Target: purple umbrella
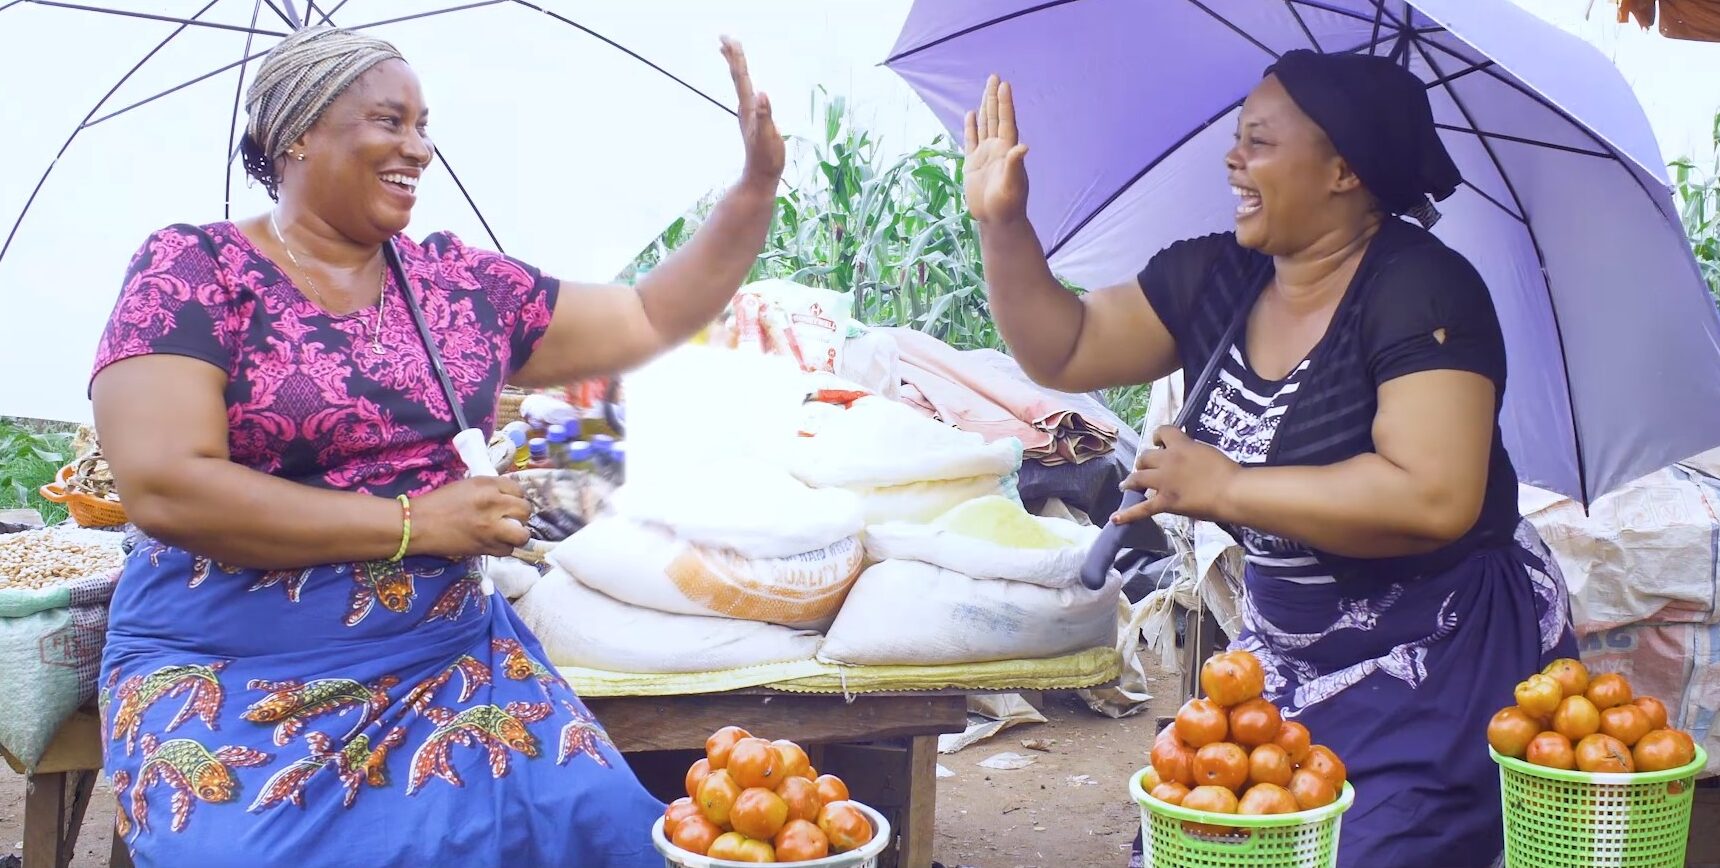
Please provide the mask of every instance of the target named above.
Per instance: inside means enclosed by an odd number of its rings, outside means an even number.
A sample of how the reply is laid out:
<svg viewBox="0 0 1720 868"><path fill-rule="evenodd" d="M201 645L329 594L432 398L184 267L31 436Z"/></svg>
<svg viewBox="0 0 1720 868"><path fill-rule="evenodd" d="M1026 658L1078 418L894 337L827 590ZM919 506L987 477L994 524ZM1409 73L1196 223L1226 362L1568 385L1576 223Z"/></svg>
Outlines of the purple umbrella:
<svg viewBox="0 0 1720 868"><path fill-rule="evenodd" d="M1376 53L1397 60L1424 80L1445 142L1467 181L1441 208L1436 233L1471 261L1489 283L1507 339L1511 368L1503 416L1504 436L1523 480L1587 502L1632 479L1720 444L1720 319L1686 241L1657 146L1640 106L1618 71L1591 46L1503 0L922 0L914 5L887 65L909 82L956 137L992 72L1012 83L1032 187L1028 212L1055 271L1082 286L1128 281L1153 253L1174 240L1232 228L1235 203L1222 165L1241 102L1273 59L1291 48Z"/></svg>

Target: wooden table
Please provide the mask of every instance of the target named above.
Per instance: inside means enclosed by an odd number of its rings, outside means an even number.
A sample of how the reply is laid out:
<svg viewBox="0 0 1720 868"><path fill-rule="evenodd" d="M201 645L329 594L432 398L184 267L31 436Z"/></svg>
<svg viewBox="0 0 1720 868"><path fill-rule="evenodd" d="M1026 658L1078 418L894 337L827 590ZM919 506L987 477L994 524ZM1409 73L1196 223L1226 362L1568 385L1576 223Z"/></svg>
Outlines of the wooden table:
<svg viewBox="0 0 1720 868"><path fill-rule="evenodd" d="M87 807L102 765L102 754L98 719L93 709L82 709L75 713L57 732L32 773L28 773L25 803L23 868L65 868L71 861ZM118 834L113 832L109 865L113 868L132 868L129 854ZM22 764L1 748L0 754L15 771L25 773Z"/></svg>
<svg viewBox="0 0 1720 868"><path fill-rule="evenodd" d="M910 868L930 868L935 814L937 734L962 731L967 723L965 693L865 695L848 702L842 696L785 694L766 690L711 695L587 699L587 703L649 788L666 801L678 796L689 761L683 752L702 751L708 734L725 725L739 725L764 737L794 740L806 747L816 767L842 775L855 798L878 809L892 820L897 845L881 864ZM26 797L23 868L64 868L69 864L102 761L98 721L93 710L80 710L60 729L29 781ZM123 842L115 834L109 866L127 868L132 865ZM22 773L22 766L7 756L14 769Z"/></svg>

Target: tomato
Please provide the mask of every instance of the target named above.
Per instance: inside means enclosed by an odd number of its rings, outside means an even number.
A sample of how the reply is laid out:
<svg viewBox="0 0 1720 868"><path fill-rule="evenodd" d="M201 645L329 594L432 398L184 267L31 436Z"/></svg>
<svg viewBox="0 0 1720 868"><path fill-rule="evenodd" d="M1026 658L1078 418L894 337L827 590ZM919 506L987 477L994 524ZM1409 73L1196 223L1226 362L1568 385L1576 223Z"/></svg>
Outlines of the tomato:
<svg viewBox="0 0 1720 868"><path fill-rule="evenodd" d="M1583 696L1573 696L1563 699L1554 714L1552 722L1552 729L1574 744L1589 735L1599 731L1599 711L1591 701Z"/></svg>
<svg viewBox="0 0 1720 868"><path fill-rule="evenodd" d="M1229 651L1215 654L1203 664L1200 674L1200 683L1206 697L1227 708L1260 696L1264 688L1264 671L1258 659L1247 651Z"/></svg>
<svg viewBox="0 0 1720 868"><path fill-rule="evenodd" d="M1226 788L1215 786L1201 786L1192 791L1183 799L1182 807L1215 813L1235 814L1239 803L1236 794ZM1184 821L1181 826L1184 830L1193 833L1214 836L1223 836L1232 835L1240 831L1234 827Z"/></svg>
<svg viewBox="0 0 1720 868"><path fill-rule="evenodd" d="M851 796L845 783L838 776L826 774L820 776L814 781L815 791L822 805L834 802L847 801Z"/></svg>
<svg viewBox="0 0 1720 868"><path fill-rule="evenodd" d="M1681 767L1694 761L1694 743L1687 738L1679 738L1681 734L1671 730L1661 729L1645 734L1633 748L1633 761L1637 770L1643 772L1662 771Z"/></svg>
<svg viewBox="0 0 1720 868"><path fill-rule="evenodd" d="M1588 688L1590 680L1589 672L1581 662L1572 658L1561 658L1554 661L1542 670L1542 674L1548 675L1558 681L1562 690L1562 696L1582 695Z"/></svg>
<svg viewBox="0 0 1720 868"><path fill-rule="evenodd" d="M765 841L748 839L740 845L739 852L735 859L742 862L757 863L773 863L777 861L774 850L771 844Z"/></svg>
<svg viewBox="0 0 1720 868"><path fill-rule="evenodd" d="M726 769L721 769L711 773L701 785L696 799L705 817L718 826L729 827L732 808L743 791Z"/></svg>
<svg viewBox="0 0 1720 868"><path fill-rule="evenodd" d="M690 767L685 779L685 788L688 796L696 798L699 786L712 771L712 767L708 758L701 758Z"/></svg>
<svg viewBox="0 0 1720 868"><path fill-rule="evenodd" d="M1193 771L1197 787L1212 786L1222 787L1234 792L1240 790L1248 779L1249 765L1249 755L1238 745L1228 742L1219 742L1201 747L1195 754Z"/></svg>
<svg viewBox="0 0 1720 868"><path fill-rule="evenodd" d="M1158 800L1174 805L1180 805L1190 791L1189 787L1177 782L1163 782L1149 791L1149 795Z"/></svg>
<svg viewBox="0 0 1720 868"><path fill-rule="evenodd" d="M1315 745L1310 750L1308 757L1300 764L1300 768L1311 771L1327 779L1337 789L1341 789L1347 775L1347 768L1334 751L1324 745Z"/></svg>
<svg viewBox="0 0 1720 868"><path fill-rule="evenodd" d="M706 740L706 752L711 770L721 769L726 767L732 749L736 743L752 736L749 732L737 726L725 726L714 733Z"/></svg>
<svg viewBox="0 0 1720 868"><path fill-rule="evenodd" d="M681 849L700 855L708 855L715 841L723 834L719 827L701 814L696 813L683 819L669 837L670 842Z"/></svg>
<svg viewBox="0 0 1720 868"><path fill-rule="evenodd" d="M805 751L796 743L786 740L778 740L771 743L779 757L779 774L783 777L804 776L811 768L809 759Z"/></svg>
<svg viewBox="0 0 1720 868"><path fill-rule="evenodd" d="M1669 719L1666 707L1659 699L1649 696L1639 696L1633 699L1633 704L1645 713L1649 721L1650 731L1667 728Z"/></svg>
<svg viewBox="0 0 1720 868"><path fill-rule="evenodd" d="M1175 719L1176 733L1189 747L1196 748L1225 740L1228 730L1227 718L1224 708L1208 698L1189 699L1179 710Z"/></svg>
<svg viewBox="0 0 1720 868"><path fill-rule="evenodd" d="M759 788L750 788L743 791L734 803L730 816L731 827L749 838L771 840L789 819L787 802L771 790Z"/></svg>
<svg viewBox="0 0 1720 868"><path fill-rule="evenodd" d="M817 824L827 837L833 850L838 853L848 852L862 846L872 839L874 831L870 823L862 813L850 803L842 801L825 805L821 810Z"/></svg>
<svg viewBox="0 0 1720 868"><path fill-rule="evenodd" d="M1300 808L1293 794L1283 786L1267 783L1259 783L1249 788L1239 801L1237 813L1247 815L1296 813Z"/></svg>
<svg viewBox="0 0 1720 868"><path fill-rule="evenodd" d="M1564 697L1563 689L1558 681L1545 674L1534 674L1515 686L1514 695L1517 705L1533 717L1552 713Z"/></svg>
<svg viewBox="0 0 1720 868"><path fill-rule="evenodd" d="M1616 673L1607 673L1594 677L1591 681L1585 695L1599 711L1632 702L1632 690L1625 677Z"/></svg>
<svg viewBox="0 0 1720 868"><path fill-rule="evenodd" d="M1216 785L1205 785L1194 788L1183 800L1181 806L1185 808L1216 813L1236 813L1239 804L1237 795L1229 788Z"/></svg>
<svg viewBox="0 0 1720 868"><path fill-rule="evenodd" d="M1142 790L1149 793L1162 782L1156 770L1149 765L1142 771L1141 784Z"/></svg>
<svg viewBox="0 0 1720 868"><path fill-rule="evenodd" d="M1282 723L1282 717L1278 708L1264 699L1256 698L1237 705L1231 709L1229 714L1230 734L1233 741L1246 748L1252 748L1272 742L1278 736Z"/></svg>
<svg viewBox="0 0 1720 868"><path fill-rule="evenodd" d="M744 846L747 842L746 837L738 832L729 832L720 835L711 845L707 854L710 858L740 861L744 854Z"/></svg>
<svg viewBox="0 0 1720 868"><path fill-rule="evenodd" d="M1641 708L1634 704L1625 704L1604 710L1600 714L1600 732L1613 737L1624 743L1628 747L1633 746L1641 737L1653 729L1648 716Z"/></svg>
<svg viewBox="0 0 1720 868"><path fill-rule="evenodd" d="M1268 784L1287 788L1295 769L1284 749L1276 744L1266 744L1255 748L1249 755L1249 765L1248 782L1253 785Z"/></svg>
<svg viewBox="0 0 1720 868"><path fill-rule="evenodd" d="M1546 767L1571 770L1576 769L1574 751L1568 738L1555 731L1546 731L1538 734L1531 740L1525 751L1524 759L1529 763Z"/></svg>
<svg viewBox="0 0 1720 868"><path fill-rule="evenodd" d="M1586 772L1611 773L1630 773L1636 771L1630 749L1621 740L1609 735L1597 733L1583 738L1576 746L1575 759L1578 770Z"/></svg>
<svg viewBox="0 0 1720 868"><path fill-rule="evenodd" d="M1274 743L1283 748L1294 765L1304 761L1312 745L1310 732L1302 723L1291 721L1287 721L1282 724Z"/></svg>
<svg viewBox="0 0 1720 868"><path fill-rule="evenodd" d="M702 816L702 812L698 804L691 797L682 797L669 804L666 808L664 814L664 835L672 838L675 829L679 823L690 816Z"/></svg>
<svg viewBox="0 0 1720 868"><path fill-rule="evenodd" d="M1540 723L1518 706L1508 706L1495 714L1488 724L1487 739L1490 746L1501 755L1521 759L1529 743L1541 730Z"/></svg>
<svg viewBox="0 0 1720 868"><path fill-rule="evenodd" d="M813 822L802 819L790 820L778 833L773 842L778 860L782 862L807 861L828 857L830 847L828 838Z"/></svg>
<svg viewBox="0 0 1720 868"><path fill-rule="evenodd" d="M1298 769L1293 775L1289 790L1300 810L1311 810L1328 805L1336 801L1339 790L1326 778L1307 769Z"/></svg>
<svg viewBox="0 0 1720 868"><path fill-rule="evenodd" d="M812 782L800 777L790 777L780 783L776 791L788 807L788 817L790 822L797 819L815 822L819 810L823 803L819 798L816 787Z"/></svg>
<svg viewBox="0 0 1720 868"><path fill-rule="evenodd" d="M1161 737L1154 745L1150 754L1151 764L1162 781L1180 783L1186 786L1193 786L1195 782L1194 767L1195 752L1172 733L1169 737ZM1166 732L1171 732L1171 728L1167 728Z"/></svg>
<svg viewBox="0 0 1720 868"><path fill-rule="evenodd" d="M773 789L782 776L779 772L780 756L770 742L756 738L747 738L735 743L726 768L742 788L760 788Z"/></svg>

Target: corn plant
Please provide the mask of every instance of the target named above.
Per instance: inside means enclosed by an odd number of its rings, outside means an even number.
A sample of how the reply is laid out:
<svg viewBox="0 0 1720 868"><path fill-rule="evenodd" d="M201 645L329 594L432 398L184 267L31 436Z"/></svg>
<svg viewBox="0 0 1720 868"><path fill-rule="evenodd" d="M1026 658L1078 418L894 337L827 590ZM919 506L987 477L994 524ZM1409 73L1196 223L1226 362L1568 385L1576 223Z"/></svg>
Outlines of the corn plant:
<svg viewBox="0 0 1720 868"><path fill-rule="evenodd" d="M791 141L795 162L777 202L776 220L749 280L778 278L852 294L856 318L870 325L918 328L959 349L991 348L1007 352L993 322L985 293L978 234L963 197L962 153L945 135L893 161L881 156L878 139L856 125L842 97L814 94L822 125L818 139ZM624 279L652 266L690 234L712 205L708 198L672 224L623 275ZM1108 392L1106 402L1133 426L1138 424L1146 406L1144 386Z"/></svg>
<svg viewBox="0 0 1720 868"><path fill-rule="evenodd" d="M1712 138L1714 153L1711 165L1705 170L1699 168L1691 158L1672 162L1675 184L1682 204L1681 211L1685 228L1700 268L1716 300L1720 304L1720 112L1715 115Z"/></svg>
<svg viewBox="0 0 1720 868"><path fill-rule="evenodd" d="M0 418L0 509L35 508L50 525L66 519L66 508L40 498L38 487L53 481L59 468L71 460L71 437L55 426Z"/></svg>

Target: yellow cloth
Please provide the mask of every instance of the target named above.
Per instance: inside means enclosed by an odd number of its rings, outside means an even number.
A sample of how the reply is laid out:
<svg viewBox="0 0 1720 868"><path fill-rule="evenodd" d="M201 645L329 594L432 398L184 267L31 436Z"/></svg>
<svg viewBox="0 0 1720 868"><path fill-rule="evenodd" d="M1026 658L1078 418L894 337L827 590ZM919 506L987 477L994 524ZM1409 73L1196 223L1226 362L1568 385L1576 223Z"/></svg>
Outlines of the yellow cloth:
<svg viewBox="0 0 1720 868"><path fill-rule="evenodd" d="M797 693L854 694L951 690L997 691L1075 689L1097 686L1117 679L1121 672L1121 661L1115 648L1106 647L1053 658L932 666L843 666L804 661L699 673L655 674L620 673L577 667L560 667L559 671L580 695L588 697L695 695L751 688L765 688Z"/></svg>

